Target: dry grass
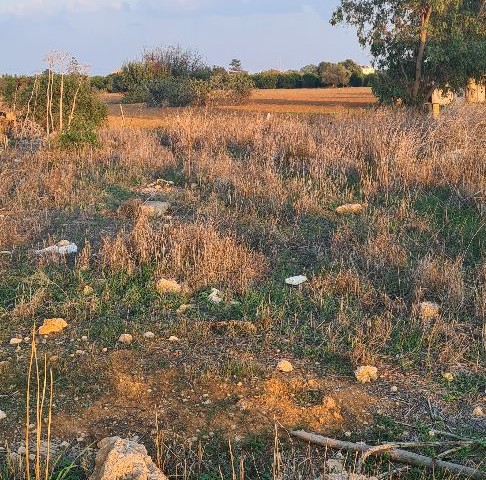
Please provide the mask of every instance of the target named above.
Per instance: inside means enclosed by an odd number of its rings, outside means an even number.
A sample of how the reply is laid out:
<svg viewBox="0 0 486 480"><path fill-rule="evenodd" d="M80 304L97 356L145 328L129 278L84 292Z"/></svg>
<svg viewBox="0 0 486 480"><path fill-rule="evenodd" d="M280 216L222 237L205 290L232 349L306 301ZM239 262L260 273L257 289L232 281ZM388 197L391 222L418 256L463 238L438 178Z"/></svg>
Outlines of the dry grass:
<svg viewBox="0 0 486 480"><path fill-rule="evenodd" d="M457 428L472 431L479 426L470 419L471 408L482 401L477 388L483 381L485 292L486 121L483 107L452 108L436 121L408 111L380 110L357 116L292 116L192 110L166 112L156 129L117 128L101 131L102 148L71 153L41 149L33 154L13 149L3 152L0 167L0 248L12 254L2 254L0 360L10 365L0 384L6 392L21 390L16 369L25 368L25 357L14 358L8 342L11 337L28 333L33 323L49 317L66 317L71 341L49 339L40 349L59 357L56 369L69 400L76 394L76 412L65 402L54 406L54 420L62 419L62 433L81 430L121 433L147 425L160 398L167 402L159 411L165 426L188 438L211 430L233 436L232 423L247 434L266 432L276 419L289 428L301 423L316 427L321 406L299 404L295 395L312 398L317 393L305 382L297 393L284 387L268 401L268 387L276 384L274 366L282 356L293 360L295 376L316 378L325 383L317 395L339 397L342 419L325 427L342 436L344 427L370 433L377 402L391 417L414 424L417 416L430 429L429 409L422 404L424 392L441 407L444 420L454 422ZM132 198L165 200L171 203L170 217L155 219L121 216L119 206ZM30 250L66 238L79 244L81 251L77 259L38 259ZM360 364L376 364L381 375L377 384L356 387L352 372ZM185 286L182 294L158 295L154 284L161 277L177 280ZM134 348L123 362L115 340L126 331L134 334ZM438 302L441 314L431 319L421 319L417 308L420 301ZM253 324L251 329L226 329L223 334L210 326L217 321ZM336 206L356 202L369 204L358 214L337 214ZM295 290L284 285L286 276L306 274L310 282ZM210 287L223 289L225 303L217 307L206 300ZM398 385L407 396L398 406L388 400L389 385ZM217 400L211 408L202 407L201 397L210 386ZM440 373L451 370L464 381L445 385ZM171 180L154 193L140 188L162 178ZM117 403L117 432L105 403ZM158 335L155 343L144 343L143 333L149 329ZM247 413L238 408L239 396L254 407ZM163 339L177 333L182 342L166 344ZM355 411L364 411L364 422L357 428ZM13 394L6 406L13 411L19 407ZM336 378L329 373L340 373L343 384L335 391ZM194 305L182 314L176 312L182 304ZM14 435L16 414L6 430ZM88 335L90 344L80 343L80 335Z"/></svg>

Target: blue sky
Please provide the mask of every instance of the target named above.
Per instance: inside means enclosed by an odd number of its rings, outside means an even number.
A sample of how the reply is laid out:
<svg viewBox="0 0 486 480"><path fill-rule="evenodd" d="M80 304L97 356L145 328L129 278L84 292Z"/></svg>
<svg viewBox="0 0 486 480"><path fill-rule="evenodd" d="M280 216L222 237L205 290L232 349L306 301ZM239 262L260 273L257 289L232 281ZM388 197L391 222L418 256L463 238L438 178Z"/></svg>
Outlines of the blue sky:
<svg viewBox="0 0 486 480"><path fill-rule="evenodd" d="M57 50L69 52L81 61L90 65L92 74L105 74L119 68L124 61L138 57L144 47L179 44L185 47L197 49L205 58L208 64L227 65L232 58L240 58L244 68L253 71L271 68L290 69L325 60L334 61L353 58L362 63L369 63L369 56L359 47L354 31L346 27L331 27L328 20L339 0L0 0L0 73L31 73L44 69L42 59L47 52Z"/></svg>

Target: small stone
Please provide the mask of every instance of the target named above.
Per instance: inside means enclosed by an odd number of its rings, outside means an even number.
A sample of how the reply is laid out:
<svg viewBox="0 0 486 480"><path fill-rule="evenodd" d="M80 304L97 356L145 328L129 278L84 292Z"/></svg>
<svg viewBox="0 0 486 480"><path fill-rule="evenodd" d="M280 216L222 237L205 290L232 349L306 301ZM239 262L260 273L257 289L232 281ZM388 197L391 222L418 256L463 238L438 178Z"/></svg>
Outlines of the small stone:
<svg viewBox="0 0 486 480"><path fill-rule="evenodd" d="M171 205L170 203L161 201L148 201L140 205L140 212L144 215L152 217L160 217L166 214L169 209L170 209Z"/></svg>
<svg viewBox="0 0 486 480"><path fill-rule="evenodd" d="M345 431L344 433L345 437L349 438L350 436L351 438L352 434L350 431Z"/></svg>
<svg viewBox="0 0 486 480"><path fill-rule="evenodd" d="M67 322L61 318L53 318L49 319L45 319L43 325L39 328L38 333L41 335L48 335L61 332L65 328L68 326Z"/></svg>
<svg viewBox="0 0 486 480"><path fill-rule="evenodd" d="M223 302L223 297L222 299L221 293L218 289L214 288L212 288L211 292L208 297L209 301L214 304L219 304Z"/></svg>
<svg viewBox="0 0 486 480"><path fill-rule="evenodd" d="M127 345L132 343L133 339L133 335L129 334L124 333L126 334L121 334L117 341L120 343L127 344Z"/></svg>
<svg viewBox="0 0 486 480"><path fill-rule="evenodd" d="M70 447L70 443L66 441L63 441L60 445L60 447L66 449L64 448L68 448Z"/></svg>
<svg viewBox="0 0 486 480"><path fill-rule="evenodd" d="M454 375L450 372L446 372L442 374L442 377L448 382L452 382L454 379Z"/></svg>
<svg viewBox="0 0 486 480"><path fill-rule="evenodd" d="M4 411L0 410L0 421L6 419L7 417L7 415Z"/></svg>
<svg viewBox="0 0 486 480"><path fill-rule="evenodd" d="M11 344L9 345L16 346L23 342L22 338L12 338L9 343Z"/></svg>
<svg viewBox="0 0 486 480"><path fill-rule="evenodd" d="M284 373L289 373L293 371L293 367L291 363L287 360L281 360L277 365L277 370Z"/></svg>
<svg viewBox="0 0 486 480"><path fill-rule="evenodd" d="M292 286L298 286L308 281L308 278L304 275L299 275L297 276L289 277L285 279L285 283Z"/></svg>
<svg viewBox="0 0 486 480"><path fill-rule="evenodd" d="M18 454L21 455L25 455L26 453L26 447L24 446L20 446L17 451Z"/></svg>
<svg viewBox="0 0 486 480"><path fill-rule="evenodd" d="M151 339L155 338L155 334L153 332L149 331L144 333L144 338L147 339Z"/></svg>
<svg viewBox="0 0 486 480"><path fill-rule="evenodd" d="M88 337L86 336L82 336L81 339L83 342L88 342Z"/></svg>
<svg viewBox="0 0 486 480"><path fill-rule="evenodd" d="M158 280L156 284L156 288L157 290L160 294L175 293L180 293L182 289L182 287L179 283L174 280L171 280L163 278L159 280Z"/></svg>
<svg viewBox="0 0 486 480"><path fill-rule="evenodd" d="M433 319L438 317L439 315L440 308L438 304L432 302L426 301L419 303L419 314L422 319L427 320Z"/></svg>
<svg viewBox="0 0 486 480"><path fill-rule="evenodd" d="M176 336L170 336L169 338L169 342L176 343L174 342L179 342L179 338Z"/></svg>
<svg viewBox="0 0 486 480"><path fill-rule="evenodd" d="M340 206L336 208L336 213L341 214L355 214L363 212L366 209L367 205L358 203L354 203L352 204L345 204Z"/></svg>
<svg viewBox="0 0 486 480"><path fill-rule="evenodd" d="M473 417L480 418L485 416L485 414L483 410L480 406L476 406L473 411L472 414Z"/></svg>
<svg viewBox="0 0 486 480"><path fill-rule="evenodd" d="M76 353L78 355L84 355L85 353L85 351L81 350L76 350L75 354Z"/></svg>
<svg viewBox="0 0 486 480"><path fill-rule="evenodd" d="M89 285L86 285L83 290L83 294L86 296L90 296L91 295L94 293L94 289Z"/></svg>
<svg viewBox="0 0 486 480"><path fill-rule="evenodd" d="M428 433L429 437L435 437L436 433L434 430L429 430Z"/></svg>
<svg viewBox="0 0 486 480"><path fill-rule="evenodd" d="M211 404L211 400L207 399L209 400L207 400L201 403L204 405L209 405Z"/></svg>
<svg viewBox="0 0 486 480"><path fill-rule="evenodd" d="M398 391L398 387L396 386L392 386L390 389L391 392L393 393L397 393Z"/></svg>
<svg viewBox="0 0 486 480"><path fill-rule="evenodd" d="M102 350L103 353L106 353L108 350L108 348L104 347Z"/></svg>
<svg viewBox="0 0 486 480"><path fill-rule="evenodd" d="M355 372L355 376L358 382L363 383L369 383L372 381L377 380L378 376L378 372L376 367L372 366L359 366Z"/></svg>

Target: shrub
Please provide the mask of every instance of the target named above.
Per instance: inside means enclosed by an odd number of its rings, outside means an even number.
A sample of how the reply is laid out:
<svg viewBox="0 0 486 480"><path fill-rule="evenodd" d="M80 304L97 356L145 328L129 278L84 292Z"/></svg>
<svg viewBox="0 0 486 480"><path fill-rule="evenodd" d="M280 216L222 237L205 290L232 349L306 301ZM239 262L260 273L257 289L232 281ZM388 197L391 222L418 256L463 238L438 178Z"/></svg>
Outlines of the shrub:
<svg viewBox="0 0 486 480"><path fill-rule="evenodd" d="M90 138L105 121L107 116L107 107L98 97L96 91L92 88L89 77L76 72L62 76L46 70L42 75L34 77L17 77L5 78L0 87L0 93L11 109L15 108L21 117L25 120L32 121L44 128L46 133L58 132L62 134L69 132L66 138L71 138L75 131L78 139ZM50 91L50 95L45 94Z"/></svg>
<svg viewBox="0 0 486 480"><path fill-rule="evenodd" d="M147 87L148 95L147 102L152 106L166 106L181 107L190 105L195 102L198 95L193 81L188 78L181 78L169 77L154 81Z"/></svg>

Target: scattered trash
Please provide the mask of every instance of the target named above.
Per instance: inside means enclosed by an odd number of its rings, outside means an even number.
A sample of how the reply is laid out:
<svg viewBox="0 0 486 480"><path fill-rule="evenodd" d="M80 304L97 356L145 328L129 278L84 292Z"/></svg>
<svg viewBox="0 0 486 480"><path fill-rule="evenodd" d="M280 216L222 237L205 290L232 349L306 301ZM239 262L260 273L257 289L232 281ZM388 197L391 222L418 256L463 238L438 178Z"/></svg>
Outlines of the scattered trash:
<svg viewBox="0 0 486 480"><path fill-rule="evenodd" d="M355 376L358 382L363 383L369 383L372 381L377 380L378 376L378 372L376 367L372 366L359 366L355 372Z"/></svg>
<svg viewBox="0 0 486 480"><path fill-rule="evenodd" d="M68 326L67 322L61 318L53 318L49 319L45 319L43 325L39 328L38 333L41 335L48 335L61 332L62 330Z"/></svg>
<svg viewBox="0 0 486 480"><path fill-rule="evenodd" d="M218 289L214 288L212 288L211 292L208 297L209 301L215 304L220 304L222 301L223 303L223 298L221 297L221 293Z"/></svg>
<svg viewBox="0 0 486 480"><path fill-rule="evenodd" d="M308 279L307 277L303 275L299 275L299 276L290 277L285 279L285 283L289 285L296 286L298 286L308 281Z"/></svg>
<svg viewBox="0 0 486 480"><path fill-rule="evenodd" d="M77 253L78 249L77 245L67 240L62 240L55 245L54 245L38 250L34 250L34 253L37 255L56 254L63 255L68 255Z"/></svg>

